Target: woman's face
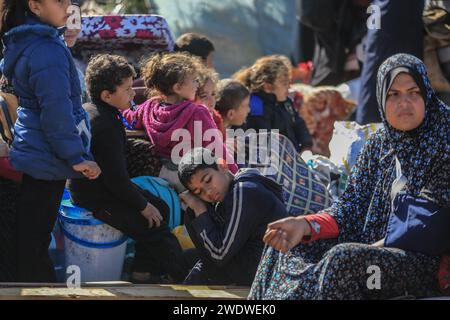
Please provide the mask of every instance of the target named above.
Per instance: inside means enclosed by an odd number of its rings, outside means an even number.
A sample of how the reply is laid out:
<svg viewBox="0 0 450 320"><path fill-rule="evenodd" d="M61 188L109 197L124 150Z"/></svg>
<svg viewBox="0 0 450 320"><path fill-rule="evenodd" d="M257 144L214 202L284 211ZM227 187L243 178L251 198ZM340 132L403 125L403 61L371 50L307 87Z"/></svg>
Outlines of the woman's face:
<svg viewBox="0 0 450 320"><path fill-rule="evenodd" d="M394 80L392 85L387 94L386 101L386 107L385 111L386 115L386 119L391 126L396 129L402 131L410 131L415 129L420 126L424 119L425 115L425 104L419 88L414 79L408 73L400 73Z"/></svg>
<svg viewBox="0 0 450 320"><path fill-rule="evenodd" d="M43 22L51 25L55 27L63 27L66 23L70 15L67 11L70 4L71 4L71 0L30 0L29 2L30 10Z"/></svg>

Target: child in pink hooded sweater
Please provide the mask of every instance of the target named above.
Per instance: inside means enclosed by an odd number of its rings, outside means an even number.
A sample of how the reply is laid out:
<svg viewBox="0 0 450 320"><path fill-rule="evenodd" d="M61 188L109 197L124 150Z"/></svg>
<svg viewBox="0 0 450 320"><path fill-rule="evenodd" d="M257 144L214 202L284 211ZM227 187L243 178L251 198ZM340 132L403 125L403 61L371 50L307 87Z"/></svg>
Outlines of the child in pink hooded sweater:
<svg viewBox="0 0 450 320"><path fill-rule="evenodd" d="M144 129L155 147L156 152L163 158L171 159L173 163L178 164L174 159L174 151L178 151L180 142L184 142L173 132L178 129L185 129L190 135L190 148L194 148L194 140L207 149L213 143L216 151L220 151L229 161L228 166L233 173L237 172L238 167L233 162L232 158L229 154L223 141L222 133L218 129L207 107L193 102L198 88L198 73L203 67L196 58L182 53L171 53L163 55L155 55L146 62L141 72L146 87L154 91L153 97L133 110L126 110L123 114L124 118L137 129ZM210 140L203 134L210 129L214 129L214 138ZM187 150L182 149L180 154L175 154L179 160Z"/></svg>

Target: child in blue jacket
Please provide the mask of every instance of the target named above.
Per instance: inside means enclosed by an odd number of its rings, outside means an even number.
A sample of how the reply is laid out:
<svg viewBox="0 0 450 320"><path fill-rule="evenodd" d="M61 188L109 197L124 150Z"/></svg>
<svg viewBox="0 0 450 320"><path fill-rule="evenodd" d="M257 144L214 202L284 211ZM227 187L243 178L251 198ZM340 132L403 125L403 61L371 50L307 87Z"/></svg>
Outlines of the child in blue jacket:
<svg viewBox="0 0 450 320"><path fill-rule="evenodd" d="M242 70L235 74L235 78L249 88L251 92L250 101L250 112L247 118L245 126L246 129L263 130L278 130L280 134L286 136L294 145L298 153L312 148L313 143L312 138L304 121L294 107L293 102L289 96L291 65L289 59L283 56L277 55L263 57L257 60L252 67Z"/></svg>
<svg viewBox="0 0 450 320"><path fill-rule="evenodd" d="M100 175L100 168L91 159L89 152L90 137L89 122L81 105L81 89L76 69L70 53L61 36L68 17L67 10L70 4L69 0L17 0L4 3L1 34L4 44L4 59L1 64L2 72L12 86L19 99L18 119L14 128L15 136L10 153L11 162L15 169L24 173L21 189L21 197L18 211L17 280L21 282L54 282L55 278L52 265L48 255L51 232L55 222L66 179L86 177L94 179Z"/></svg>

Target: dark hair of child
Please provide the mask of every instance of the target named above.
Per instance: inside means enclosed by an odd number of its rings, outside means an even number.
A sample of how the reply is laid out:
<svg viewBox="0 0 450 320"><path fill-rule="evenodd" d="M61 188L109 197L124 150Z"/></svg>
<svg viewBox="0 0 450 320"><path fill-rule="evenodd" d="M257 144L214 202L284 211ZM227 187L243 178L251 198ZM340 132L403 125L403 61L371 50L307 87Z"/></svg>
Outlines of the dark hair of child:
<svg viewBox="0 0 450 320"><path fill-rule="evenodd" d="M207 58L210 53L215 51L215 48L212 42L205 36L200 34L194 33L185 33L179 37L176 41L174 49L175 52L187 52L191 54L199 57L205 62Z"/></svg>
<svg viewBox="0 0 450 320"><path fill-rule="evenodd" d="M32 14L29 8L28 4L28 0L3 0L3 6L1 14L2 15L1 20L1 26L0 35L2 38L4 34L13 28L22 24L25 22L26 16Z"/></svg>
<svg viewBox="0 0 450 320"><path fill-rule="evenodd" d="M93 102L100 102L101 98L100 99L101 93L105 90L114 93L117 87L121 85L125 79L136 76L136 73L134 69L123 56L104 54L96 55L90 60L86 70L85 78L88 92Z"/></svg>
<svg viewBox="0 0 450 320"><path fill-rule="evenodd" d="M250 92L247 87L240 82L232 79L224 79L219 82L217 90L216 110L224 117L226 116L229 110L236 109L239 107L243 100L249 96Z"/></svg>
<svg viewBox="0 0 450 320"><path fill-rule="evenodd" d="M218 166L212 153L209 149L198 147L200 148L195 148L190 151L183 156L178 166L178 176L181 182L187 189L193 175L195 175L198 171L203 170L211 168L218 171Z"/></svg>

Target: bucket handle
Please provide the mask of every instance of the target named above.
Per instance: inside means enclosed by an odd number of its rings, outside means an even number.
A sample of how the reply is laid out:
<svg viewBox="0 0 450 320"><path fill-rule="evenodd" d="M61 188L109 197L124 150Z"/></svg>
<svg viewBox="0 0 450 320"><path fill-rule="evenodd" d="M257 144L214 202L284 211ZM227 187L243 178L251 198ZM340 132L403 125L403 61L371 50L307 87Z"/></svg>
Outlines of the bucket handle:
<svg viewBox="0 0 450 320"><path fill-rule="evenodd" d="M112 248L116 247L122 244L126 241L127 241L128 237L124 236L120 239L113 242L103 243L96 243L84 240L77 237L71 234L65 229L63 224L61 220L59 219L58 218L58 222L63 233L68 239L80 245L90 248L99 248L103 249Z"/></svg>

